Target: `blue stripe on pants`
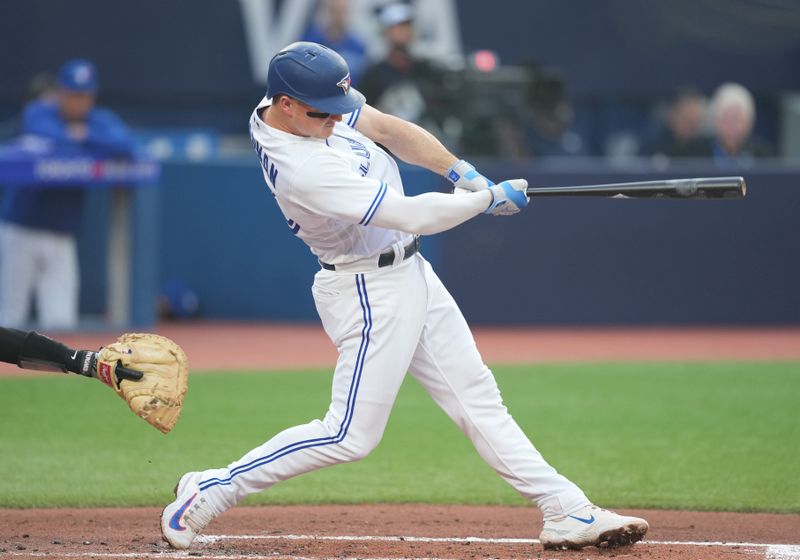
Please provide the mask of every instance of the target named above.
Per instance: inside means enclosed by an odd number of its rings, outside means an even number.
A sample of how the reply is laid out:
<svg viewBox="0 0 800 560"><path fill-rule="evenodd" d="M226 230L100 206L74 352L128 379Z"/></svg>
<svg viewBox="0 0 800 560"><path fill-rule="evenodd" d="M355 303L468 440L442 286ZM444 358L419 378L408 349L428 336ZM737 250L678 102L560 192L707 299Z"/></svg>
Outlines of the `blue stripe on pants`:
<svg viewBox="0 0 800 560"><path fill-rule="evenodd" d="M303 449L339 443L345 439L354 413L356 397L365 359L369 344L369 338L372 325L372 316L365 281L363 274L357 274L356 279L356 286L362 310L363 322L360 345L349 390L345 414L338 432L335 436L301 441L283 447L264 457L255 459L246 464L237 466L230 471L230 476L224 479L214 478L200 482L199 489L203 491L217 485L229 485L234 477L274 461L286 455Z"/></svg>

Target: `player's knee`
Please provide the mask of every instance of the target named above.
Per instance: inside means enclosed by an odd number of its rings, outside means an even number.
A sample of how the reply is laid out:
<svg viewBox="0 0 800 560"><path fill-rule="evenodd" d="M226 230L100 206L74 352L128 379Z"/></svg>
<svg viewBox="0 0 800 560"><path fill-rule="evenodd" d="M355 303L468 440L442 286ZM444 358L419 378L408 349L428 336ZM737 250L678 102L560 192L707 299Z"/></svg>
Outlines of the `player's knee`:
<svg viewBox="0 0 800 560"><path fill-rule="evenodd" d="M349 462L361 460L369 455L378 445L382 437L382 433L375 434L373 433L367 434L349 433L342 441L339 445L340 450L344 460Z"/></svg>

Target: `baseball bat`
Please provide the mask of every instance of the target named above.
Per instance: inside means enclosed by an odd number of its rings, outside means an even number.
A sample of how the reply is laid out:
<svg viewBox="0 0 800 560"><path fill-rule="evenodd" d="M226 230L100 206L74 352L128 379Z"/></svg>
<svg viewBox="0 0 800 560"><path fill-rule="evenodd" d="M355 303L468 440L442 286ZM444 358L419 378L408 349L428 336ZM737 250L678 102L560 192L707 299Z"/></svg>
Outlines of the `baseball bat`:
<svg viewBox="0 0 800 560"><path fill-rule="evenodd" d="M706 178L676 179L591 185L552 187L528 187L526 192L529 197L558 196L571 196L625 198L665 198L736 199L744 197L746 193L746 185L743 177L704 177Z"/></svg>

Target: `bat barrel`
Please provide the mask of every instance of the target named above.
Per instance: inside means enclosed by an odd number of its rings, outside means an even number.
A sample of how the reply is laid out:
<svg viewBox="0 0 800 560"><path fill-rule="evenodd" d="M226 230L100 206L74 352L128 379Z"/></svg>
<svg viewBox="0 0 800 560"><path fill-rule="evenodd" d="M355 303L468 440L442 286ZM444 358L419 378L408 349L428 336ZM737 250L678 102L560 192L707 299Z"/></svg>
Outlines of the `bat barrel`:
<svg viewBox="0 0 800 560"><path fill-rule="evenodd" d="M746 191L746 185L743 177L705 177L707 178L674 179L625 183L555 187L528 187L527 194L534 197L549 196L580 196L626 198L694 198L717 199L733 199L745 197Z"/></svg>
<svg viewBox="0 0 800 560"><path fill-rule="evenodd" d="M681 179L672 180L677 196L689 198L742 198L746 193L746 185L743 177L709 177L711 178Z"/></svg>

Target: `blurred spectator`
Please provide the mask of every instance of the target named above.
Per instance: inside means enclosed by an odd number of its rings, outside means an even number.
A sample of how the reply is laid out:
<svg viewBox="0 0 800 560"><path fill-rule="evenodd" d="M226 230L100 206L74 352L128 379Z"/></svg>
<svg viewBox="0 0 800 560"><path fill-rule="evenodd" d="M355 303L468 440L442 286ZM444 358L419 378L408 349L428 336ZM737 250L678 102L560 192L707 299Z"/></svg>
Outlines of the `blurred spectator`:
<svg viewBox="0 0 800 560"><path fill-rule="evenodd" d="M753 97L745 87L734 83L727 83L720 86L715 92L711 100L710 109L715 137L708 144L708 155L713 157L718 166L722 167L752 163L752 158L775 156L774 150L762 140L753 135L753 128L755 121L755 107Z"/></svg>
<svg viewBox="0 0 800 560"><path fill-rule="evenodd" d="M84 190L80 184L70 187L25 186L7 189L0 208L0 322L13 328L30 322L30 302L35 296L38 318L42 328L67 329L76 327L78 316L79 273L75 235L81 224ZM65 157L86 155L101 157L126 156L132 154L132 144L127 128L110 110L95 107L98 84L96 70L91 62L77 59L66 62L59 71L54 98L30 101L24 108L21 127L23 134L38 137L46 143L50 152Z"/></svg>
<svg viewBox="0 0 800 560"><path fill-rule="evenodd" d="M529 147L529 155L533 157L549 157L578 156L587 155L585 142L579 133L573 129L574 110L569 102L565 102L556 114L549 117L541 116L534 116L533 126L527 130L526 141Z"/></svg>
<svg viewBox="0 0 800 560"><path fill-rule="evenodd" d="M647 152L676 158L687 157L701 157L706 155L708 140L703 127L706 120L707 99L698 91L693 89L682 89L674 97L664 116L664 125L660 135Z"/></svg>
<svg viewBox="0 0 800 560"><path fill-rule="evenodd" d="M366 46L359 38L349 31L350 0L321 0L317 19L308 29L302 40L319 43L336 51L345 59L349 66L351 77L351 84L357 86L363 70L367 63Z"/></svg>
<svg viewBox="0 0 800 560"><path fill-rule="evenodd" d="M444 111L446 102L442 97L442 70L437 68L429 61L415 57L410 51L410 46L414 38L413 20L414 16L413 7L404 3L395 3L385 6L379 13L378 18L383 28L387 47L386 58L369 66L364 73L358 89L365 95L369 104L383 111L428 128L436 127L441 118L440 112Z"/></svg>
<svg viewBox="0 0 800 560"><path fill-rule="evenodd" d="M529 147L529 153L534 157L577 156L586 154L585 141L574 129L575 110L565 91L565 81L557 70L541 68L533 64L530 69L531 75L531 83L528 94L529 116L529 123L526 140Z"/></svg>

